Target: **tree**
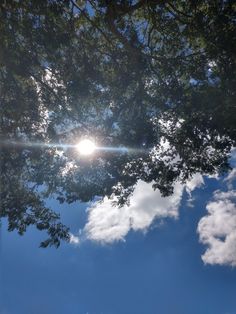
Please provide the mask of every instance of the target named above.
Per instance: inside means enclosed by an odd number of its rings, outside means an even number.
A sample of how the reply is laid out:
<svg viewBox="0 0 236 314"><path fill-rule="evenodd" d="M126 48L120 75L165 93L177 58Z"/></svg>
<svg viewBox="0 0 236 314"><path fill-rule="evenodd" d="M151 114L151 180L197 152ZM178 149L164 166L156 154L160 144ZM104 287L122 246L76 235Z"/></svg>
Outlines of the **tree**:
<svg viewBox="0 0 236 314"><path fill-rule="evenodd" d="M1 47L0 51L1 101L1 217L8 217L9 230L17 229L22 234L31 223L48 232L50 238L41 245L59 245L61 239L69 240L68 229L57 221L60 217L45 207L43 199L52 195L61 202L88 201L97 196L117 196L120 207L127 202L138 180L149 182L165 196L171 194L175 180L185 181L197 172L208 174L227 170L229 153L236 140L235 72L236 62L234 3L230 1L200 1L196 2L176 1L94 1L28 1L19 2L14 0L1 3ZM99 151L93 158L81 159L73 148L62 144L75 144L80 137L92 137L102 146L114 147L127 146L130 151Z"/></svg>

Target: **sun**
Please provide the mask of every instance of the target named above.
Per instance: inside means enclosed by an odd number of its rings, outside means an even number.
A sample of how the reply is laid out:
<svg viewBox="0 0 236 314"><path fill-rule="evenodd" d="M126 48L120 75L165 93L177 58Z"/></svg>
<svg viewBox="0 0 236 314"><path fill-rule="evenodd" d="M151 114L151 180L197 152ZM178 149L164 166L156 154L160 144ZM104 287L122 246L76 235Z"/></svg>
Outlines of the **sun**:
<svg viewBox="0 0 236 314"><path fill-rule="evenodd" d="M79 143L78 142L77 149L81 155L90 155L95 151L96 147L95 143L92 141L88 139L83 139L85 140L81 140Z"/></svg>

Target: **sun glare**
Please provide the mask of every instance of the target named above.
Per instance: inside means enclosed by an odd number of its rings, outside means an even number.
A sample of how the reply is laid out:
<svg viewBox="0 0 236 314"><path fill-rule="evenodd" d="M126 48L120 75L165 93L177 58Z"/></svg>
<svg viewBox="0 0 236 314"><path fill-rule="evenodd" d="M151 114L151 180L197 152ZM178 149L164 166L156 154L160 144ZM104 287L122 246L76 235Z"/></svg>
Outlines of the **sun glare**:
<svg viewBox="0 0 236 314"><path fill-rule="evenodd" d="M88 139L83 139L85 140L80 141L78 145L77 144L77 148L80 154L83 155L91 155L94 151L96 148L95 143Z"/></svg>

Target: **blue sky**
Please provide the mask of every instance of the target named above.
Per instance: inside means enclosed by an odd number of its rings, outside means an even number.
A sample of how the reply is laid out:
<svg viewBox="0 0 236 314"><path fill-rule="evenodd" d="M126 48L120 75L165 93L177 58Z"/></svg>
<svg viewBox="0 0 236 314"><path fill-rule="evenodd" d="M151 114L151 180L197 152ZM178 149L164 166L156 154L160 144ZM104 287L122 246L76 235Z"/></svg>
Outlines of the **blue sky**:
<svg viewBox="0 0 236 314"><path fill-rule="evenodd" d="M236 270L225 258L220 266L212 252L214 260L213 264L204 264L201 257L206 251L207 245L200 243L197 230L200 220L207 214L206 206L211 201L216 190L225 191L232 190L234 186L222 180L205 179L205 184L192 191L192 207L188 206L189 195L185 190L181 195L181 200L178 210L178 218L170 216L153 220L144 233L142 229L137 231L131 230L119 241L107 243L96 241L96 235L91 241L91 230L88 237L78 232L91 218L86 210L86 204L77 204L60 206L54 201L50 199L49 204L55 209L61 211L62 221L70 226L73 233L82 238L79 245L69 244L64 244L58 249L51 248L45 249L38 248L38 244L43 237L41 233L32 228L22 237L6 231L4 221L1 236L1 271L0 286L1 290L0 309L0 314L47 314L51 313L64 314L171 314L236 314ZM134 227L136 217L134 214Z"/></svg>

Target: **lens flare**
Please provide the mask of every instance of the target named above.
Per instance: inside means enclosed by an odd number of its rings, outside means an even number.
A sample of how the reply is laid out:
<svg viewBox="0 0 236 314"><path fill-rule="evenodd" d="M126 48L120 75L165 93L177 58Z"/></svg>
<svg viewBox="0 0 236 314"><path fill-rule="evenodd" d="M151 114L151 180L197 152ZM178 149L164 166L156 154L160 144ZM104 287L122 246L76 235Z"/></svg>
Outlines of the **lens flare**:
<svg viewBox="0 0 236 314"><path fill-rule="evenodd" d="M90 155L94 152L96 148L95 143L88 139L86 139L82 140L77 146L77 149L81 155Z"/></svg>
<svg viewBox="0 0 236 314"><path fill-rule="evenodd" d="M3 146L13 146L11 147L18 146L30 148L32 147L51 148L61 148L66 151L68 149L76 149L80 154L81 155L89 155L93 154L95 150L98 152L116 153L123 154L149 154L149 149L143 148L132 148L121 146L96 146L94 142L91 140L87 139L81 140L78 144L66 143L55 143L51 142L49 143L41 142L19 141L14 140L10 139L9 140L5 139L7 140L0 140L0 148L3 144Z"/></svg>

